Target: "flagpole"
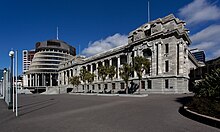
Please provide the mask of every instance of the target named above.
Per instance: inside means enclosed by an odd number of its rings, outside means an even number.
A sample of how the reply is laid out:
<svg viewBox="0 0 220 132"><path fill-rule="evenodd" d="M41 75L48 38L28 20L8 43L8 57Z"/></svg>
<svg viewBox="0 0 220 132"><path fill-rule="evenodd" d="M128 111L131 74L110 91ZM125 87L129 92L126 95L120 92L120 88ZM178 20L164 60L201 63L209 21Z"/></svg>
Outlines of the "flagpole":
<svg viewBox="0 0 220 132"><path fill-rule="evenodd" d="M16 50L16 65L15 63L16 67L15 65L16 69L16 116L18 116L18 80L17 82L18 78L18 50Z"/></svg>
<svg viewBox="0 0 220 132"><path fill-rule="evenodd" d="M150 22L150 2L148 0L148 22Z"/></svg>
<svg viewBox="0 0 220 132"><path fill-rule="evenodd" d="M15 103L14 100L15 102L15 98L14 91L15 93L14 81L15 83L14 77L15 73L14 66L15 68L14 63L15 65L14 59L14 55L13 58L13 63L12 74L13 72L12 77L12 82L13 92L12 90L13 98L13 113L15 110Z"/></svg>

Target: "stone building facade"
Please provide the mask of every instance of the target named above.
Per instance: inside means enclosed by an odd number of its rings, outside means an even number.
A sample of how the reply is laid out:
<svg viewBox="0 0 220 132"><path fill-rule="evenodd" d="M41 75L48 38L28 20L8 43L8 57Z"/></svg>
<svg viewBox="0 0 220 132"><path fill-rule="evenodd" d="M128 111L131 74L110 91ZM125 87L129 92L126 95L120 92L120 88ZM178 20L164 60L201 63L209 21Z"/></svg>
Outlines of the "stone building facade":
<svg viewBox="0 0 220 132"><path fill-rule="evenodd" d="M75 57L70 60L63 63L59 65L59 71L58 76L59 84L59 88L73 88L73 92L100 92L109 91L112 93L116 93L125 89L125 85L124 82L119 75L119 68L125 63L132 64L133 57L138 56L143 56L150 60L151 64L150 69L150 73L143 72L143 79L141 82L141 92L154 93L184 93L188 92L189 75L190 69L199 67L199 65L195 58L190 52L188 47L191 42L188 35L188 31L185 27L185 22L177 18L172 14L163 18L159 18L155 20L145 24L140 27L129 33L128 39L128 43L124 45L103 52L87 58L81 59ZM81 68L85 68L92 73L95 73L96 75L94 82L90 84L81 82L83 83L77 88L73 87L69 82L69 78L73 76L79 75ZM101 65L114 65L116 68L116 74L112 81L109 77L103 82L99 76L98 78L98 67ZM133 72L132 76L129 81L138 86L139 82L136 72ZM130 84L129 87L133 87Z"/></svg>

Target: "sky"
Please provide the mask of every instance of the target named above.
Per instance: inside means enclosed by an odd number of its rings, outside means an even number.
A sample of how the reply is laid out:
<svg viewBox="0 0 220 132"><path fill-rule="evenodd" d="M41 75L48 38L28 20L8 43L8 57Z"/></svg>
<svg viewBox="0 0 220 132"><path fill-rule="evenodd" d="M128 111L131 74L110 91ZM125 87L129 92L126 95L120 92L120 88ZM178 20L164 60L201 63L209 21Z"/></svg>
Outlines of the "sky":
<svg viewBox="0 0 220 132"><path fill-rule="evenodd" d="M56 35L57 27L59 27L59 39L64 41L76 48L77 54L81 54L86 56L90 56L115 47L127 43L127 34L147 22L148 14L147 4L149 0L91 0L39 0L0 0L0 38L1 42L0 63L0 69L7 68L10 66L10 58L8 54L11 49L18 50L18 64L19 74L22 74L22 50L26 49L29 50L34 49L36 43L47 40L56 39ZM198 48L205 51L207 60L215 58L220 56L220 4L219 0L150 0L150 19L154 20L158 18L164 17L172 13L174 15L182 20L186 21L186 26L190 31L189 35L192 41L190 48Z"/></svg>

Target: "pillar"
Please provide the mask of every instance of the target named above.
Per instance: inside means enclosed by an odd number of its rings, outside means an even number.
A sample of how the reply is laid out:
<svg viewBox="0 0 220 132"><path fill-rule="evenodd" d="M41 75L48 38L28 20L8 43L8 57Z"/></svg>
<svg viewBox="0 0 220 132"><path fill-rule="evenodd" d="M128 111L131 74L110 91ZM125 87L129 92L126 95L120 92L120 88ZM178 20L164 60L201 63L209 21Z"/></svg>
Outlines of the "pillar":
<svg viewBox="0 0 220 132"><path fill-rule="evenodd" d="M52 74L51 73L49 74L50 78L50 86L52 86Z"/></svg>
<svg viewBox="0 0 220 132"><path fill-rule="evenodd" d="M117 68L118 70L117 71L118 79L120 79L120 69L119 71L120 65L120 56L118 56L117 61Z"/></svg>
<svg viewBox="0 0 220 132"><path fill-rule="evenodd" d="M179 45L179 74L182 75L184 71L183 68L183 67L184 63L183 65L184 59L184 53L183 55L184 48L182 44L182 42L180 42Z"/></svg>
<svg viewBox="0 0 220 132"><path fill-rule="evenodd" d="M29 81L30 79L29 83L30 81L29 85L31 88L32 82L31 83L32 79L31 74L27 75L29 76Z"/></svg>
<svg viewBox="0 0 220 132"><path fill-rule="evenodd" d="M95 70L96 74L95 72L96 76L96 80L98 80L98 63L94 64L96 65L96 72Z"/></svg>
<svg viewBox="0 0 220 132"><path fill-rule="evenodd" d="M161 43L158 43L158 75L162 74L162 72L163 70L161 69L165 69L162 64L161 51ZM169 65L170 67L170 63L169 61ZM169 67L169 69L170 69L170 68Z"/></svg>
<svg viewBox="0 0 220 132"><path fill-rule="evenodd" d="M137 50L134 50L134 56L135 58L138 54L137 55ZM134 73L134 78L137 78L137 74L135 70Z"/></svg>
<svg viewBox="0 0 220 132"><path fill-rule="evenodd" d="M37 86L37 74L36 73L34 74L35 78L34 83L35 81L34 86Z"/></svg>

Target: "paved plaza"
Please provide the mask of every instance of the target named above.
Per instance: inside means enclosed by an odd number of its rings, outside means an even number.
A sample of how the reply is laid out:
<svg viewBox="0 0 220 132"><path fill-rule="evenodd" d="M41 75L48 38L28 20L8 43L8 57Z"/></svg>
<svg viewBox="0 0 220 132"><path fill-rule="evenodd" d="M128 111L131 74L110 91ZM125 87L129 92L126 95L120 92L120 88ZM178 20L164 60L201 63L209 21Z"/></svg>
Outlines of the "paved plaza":
<svg viewBox="0 0 220 132"><path fill-rule="evenodd" d="M61 95L19 95L19 117L16 118L14 113L10 110L8 110L6 105L3 100L0 100L0 132L164 132L220 132L220 129L215 128L189 119L179 114L178 109L189 95L150 95L147 97L121 97L117 96L113 97L97 96L87 96L77 95L63 94Z"/></svg>

